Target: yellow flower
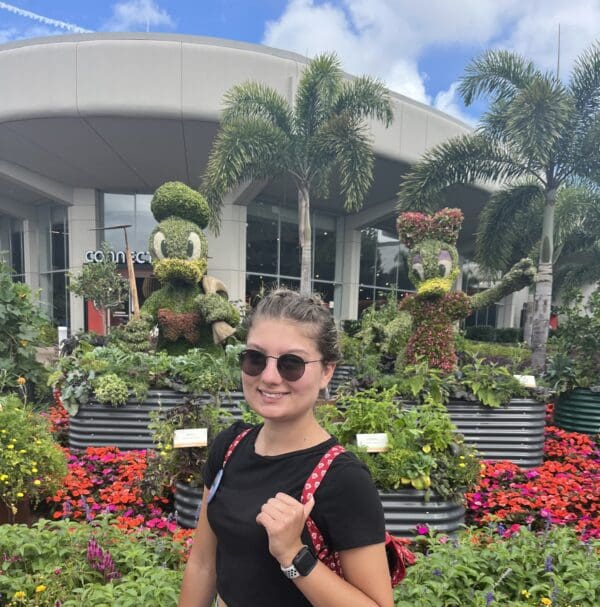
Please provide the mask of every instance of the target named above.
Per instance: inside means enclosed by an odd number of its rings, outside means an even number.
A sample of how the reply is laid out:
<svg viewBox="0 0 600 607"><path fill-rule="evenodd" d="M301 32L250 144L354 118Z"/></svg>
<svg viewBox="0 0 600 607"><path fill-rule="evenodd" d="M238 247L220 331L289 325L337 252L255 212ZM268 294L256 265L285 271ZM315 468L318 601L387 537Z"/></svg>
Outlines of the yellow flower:
<svg viewBox="0 0 600 607"><path fill-rule="evenodd" d="M547 607L552 605L552 601L550 598L544 597L540 599L542 604L543 605Z"/></svg>
<svg viewBox="0 0 600 607"><path fill-rule="evenodd" d="M23 591L18 591L14 593L13 598L18 599L23 599L26 597L26 593Z"/></svg>
<svg viewBox="0 0 600 607"><path fill-rule="evenodd" d="M46 590L46 586L42 584L37 586L36 585L35 591L36 593L40 593L45 591Z"/></svg>
<svg viewBox="0 0 600 607"><path fill-rule="evenodd" d="M525 598L529 598L530 596L530 592L525 589L521 591L521 593Z"/></svg>
<svg viewBox="0 0 600 607"><path fill-rule="evenodd" d="M39 470L35 467L32 467L31 472L33 473L37 473L38 471Z"/></svg>
<svg viewBox="0 0 600 607"><path fill-rule="evenodd" d="M460 460L464 460L466 458L464 457L466 456L463 455L459 456L459 458Z"/></svg>
<svg viewBox="0 0 600 607"><path fill-rule="evenodd" d="M461 468L466 466L466 464L462 462L458 464L459 468L460 466Z"/></svg>
<svg viewBox="0 0 600 607"><path fill-rule="evenodd" d="M41 483L42 482L38 479L37 479L33 481L33 484L36 485L40 485Z"/></svg>
<svg viewBox="0 0 600 607"><path fill-rule="evenodd" d="M21 386L22 386L26 383L27 379L21 376L17 379L17 383Z"/></svg>
<svg viewBox="0 0 600 607"><path fill-rule="evenodd" d="M24 497L24 493L23 492L19 492L15 495L18 495L16 496L20 498Z"/></svg>
<svg viewBox="0 0 600 607"><path fill-rule="evenodd" d="M9 449L14 449L15 445L14 444L10 444L6 447Z"/></svg>
<svg viewBox="0 0 600 607"><path fill-rule="evenodd" d="M431 446L429 445L425 445L422 447L422 451L425 453L429 453L431 450Z"/></svg>

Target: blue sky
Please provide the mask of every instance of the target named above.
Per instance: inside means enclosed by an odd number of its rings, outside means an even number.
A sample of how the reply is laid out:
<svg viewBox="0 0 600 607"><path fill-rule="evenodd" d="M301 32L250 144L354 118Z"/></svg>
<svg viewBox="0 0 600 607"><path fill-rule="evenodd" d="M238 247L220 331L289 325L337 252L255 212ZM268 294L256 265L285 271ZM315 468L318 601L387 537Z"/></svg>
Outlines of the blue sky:
<svg viewBox="0 0 600 607"><path fill-rule="evenodd" d="M524 54L545 69L556 71L559 23L561 30L561 76L566 77L577 55L600 36L600 0L411 0L155 0L14 0L10 3L0 2L0 42L57 34L73 33L78 28L95 31L151 31L211 36L267 45L313 56L319 52L334 50L340 55L345 70L354 74L368 73L382 78L391 89L471 122L475 121L482 106L465 108L456 94L457 83L470 59L488 48L505 48Z"/></svg>

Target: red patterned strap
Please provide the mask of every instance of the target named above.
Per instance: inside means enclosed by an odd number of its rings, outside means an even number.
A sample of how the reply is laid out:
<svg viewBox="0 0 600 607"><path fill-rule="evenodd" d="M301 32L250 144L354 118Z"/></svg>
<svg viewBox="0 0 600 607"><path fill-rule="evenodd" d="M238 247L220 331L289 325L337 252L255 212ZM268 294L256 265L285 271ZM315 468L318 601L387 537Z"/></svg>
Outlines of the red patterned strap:
<svg viewBox="0 0 600 607"><path fill-rule="evenodd" d="M237 435L233 442L230 445L224 457L222 467L223 469L235 449L246 435L253 429L251 428L247 428Z"/></svg>
<svg viewBox="0 0 600 607"><path fill-rule="evenodd" d="M305 483L300 501L303 504L307 503L312 497L321 484L326 473L337 456L346 451L341 445L335 445L326 452L318 463ZM330 554L329 548L326 545L323 536L312 518L309 516L306 521L306 525L311 537L312 542L315 549L320 560L325 560ZM335 566L332 562L329 566L335 570Z"/></svg>

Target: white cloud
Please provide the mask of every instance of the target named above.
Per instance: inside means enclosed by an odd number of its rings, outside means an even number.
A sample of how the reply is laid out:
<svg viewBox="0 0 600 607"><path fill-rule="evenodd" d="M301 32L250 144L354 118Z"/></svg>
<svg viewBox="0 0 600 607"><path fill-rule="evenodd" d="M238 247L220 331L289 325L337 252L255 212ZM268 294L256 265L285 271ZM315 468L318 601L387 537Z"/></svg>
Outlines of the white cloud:
<svg viewBox="0 0 600 607"><path fill-rule="evenodd" d="M468 47L488 48L501 46L522 53L546 69L556 68L556 27L561 22L562 74L566 74L576 56L598 35L597 26L600 21L600 3L596 0L571 0L566 7L563 0L501 0L422 0L418 2L411 0L290 0L281 17L266 24L263 43L273 47L291 50L310 57L320 52L335 50L340 57L345 70L353 74L368 73L382 78L390 89L434 106L468 122L474 121L463 110L453 82L446 91L431 90L431 85L419 64L425 52L439 52L441 62L444 54Z"/></svg>
<svg viewBox="0 0 600 607"><path fill-rule="evenodd" d="M154 0L130 0L118 3L113 6L113 15L102 29L113 31L135 31L156 28L171 28L175 25L173 20L166 10L160 8Z"/></svg>

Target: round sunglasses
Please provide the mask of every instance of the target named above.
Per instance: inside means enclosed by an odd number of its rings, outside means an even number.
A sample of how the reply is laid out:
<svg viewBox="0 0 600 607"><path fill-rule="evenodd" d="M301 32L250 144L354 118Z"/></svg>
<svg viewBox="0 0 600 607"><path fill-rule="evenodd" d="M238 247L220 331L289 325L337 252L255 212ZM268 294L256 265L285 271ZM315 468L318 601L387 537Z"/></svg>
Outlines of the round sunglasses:
<svg viewBox="0 0 600 607"><path fill-rule="evenodd" d="M323 359L307 361L296 355L292 354L284 354L280 357L272 356L268 356L259 351L251 349L246 349L240 353L239 358L242 372L250 376L255 377L261 374L266 367L268 357L277 360L277 370L281 377L286 381L293 382L299 380L304 374L306 365L311 363L322 362Z"/></svg>

